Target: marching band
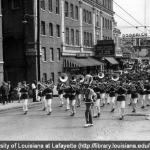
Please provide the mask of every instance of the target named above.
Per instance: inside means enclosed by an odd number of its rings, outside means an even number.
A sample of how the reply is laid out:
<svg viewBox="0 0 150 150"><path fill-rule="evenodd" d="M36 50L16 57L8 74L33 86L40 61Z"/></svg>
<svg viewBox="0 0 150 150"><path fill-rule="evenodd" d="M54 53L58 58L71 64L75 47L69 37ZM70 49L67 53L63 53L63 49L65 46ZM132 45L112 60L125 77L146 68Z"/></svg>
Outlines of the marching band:
<svg viewBox="0 0 150 150"><path fill-rule="evenodd" d="M121 74L114 73L110 74L105 74L101 72L94 76L89 74L85 75L86 76L80 75L74 75L70 76L63 72L59 78L59 81L57 86L58 96L60 103L59 107L63 107L66 102L66 110L70 110L71 112L70 116L74 117L77 111L76 108L81 106L84 102L85 108L85 123L86 121L85 127L93 126L93 118L99 118L102 112L100 107L106 107L104 106L110 104L111 108L110 112L113 113L116 109L119 109L120 120L124 120L125 110L128 101L132 109L132 113L136 113L137 105L138 101L141 105L142 103L141 108L144 109L145 107L150 105L150 76L149 72L145 71L141 72L129 72L125 71ZM51 115L52 111L53 92L54 84L52 80L50 80L45 83L37 82L37 86L38 92L37 97L42 101L43 107L43 111L47 111L47 115ZM19 103L21 98L23 100L23 108L24 114L27 114L28 110L29 88L29 84L28 86L24 80L23 84L18 84L16 90L19 96Z"/></svg>

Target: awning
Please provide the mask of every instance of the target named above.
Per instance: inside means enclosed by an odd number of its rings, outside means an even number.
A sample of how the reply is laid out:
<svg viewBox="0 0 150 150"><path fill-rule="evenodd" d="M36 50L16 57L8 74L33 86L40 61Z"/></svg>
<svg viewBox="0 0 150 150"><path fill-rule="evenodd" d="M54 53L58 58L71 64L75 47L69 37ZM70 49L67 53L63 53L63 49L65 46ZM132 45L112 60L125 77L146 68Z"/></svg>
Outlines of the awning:
<svg viewBox="0 0 150 150"><path fill-rule="evenodd" d="M99 66L103 64L103 63L98 61L98 60L88 57L89 58L80 58L70 57L66 57L68 58L64 58L64 67L84 67L95 66Z"/></svg>
<svg viewBox="0 0 150 150"><path fill-rule="evenodd" d="M117 60L115 58L111 57L105 57L105 59L109 62L114 65L119 64Z"/></svg>

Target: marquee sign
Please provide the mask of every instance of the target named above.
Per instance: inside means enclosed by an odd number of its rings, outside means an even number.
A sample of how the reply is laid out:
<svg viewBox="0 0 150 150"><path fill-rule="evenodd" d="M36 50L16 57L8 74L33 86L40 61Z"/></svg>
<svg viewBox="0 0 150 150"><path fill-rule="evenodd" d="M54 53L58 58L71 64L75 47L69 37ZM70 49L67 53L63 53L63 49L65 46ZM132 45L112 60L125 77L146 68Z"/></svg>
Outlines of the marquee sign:
<svg viewBox="0 0 150 150"><path fill-rule="evenodd" d="M122 38L140 38L147 37L147 33L136 33L134 34L124 34L123 33Z"/></svg>

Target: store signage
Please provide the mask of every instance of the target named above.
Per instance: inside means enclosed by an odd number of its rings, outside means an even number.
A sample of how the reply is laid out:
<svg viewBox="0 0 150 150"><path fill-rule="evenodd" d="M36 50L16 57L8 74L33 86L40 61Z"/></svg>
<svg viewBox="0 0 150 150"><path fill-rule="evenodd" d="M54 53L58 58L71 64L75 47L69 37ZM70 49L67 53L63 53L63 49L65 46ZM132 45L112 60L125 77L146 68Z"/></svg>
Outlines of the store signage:
<svg viewBox="0 0 150 150"><path fill-rule="evenodd" d="M136 33L134 34L124 34L123 33L122 38L134 38L147 37L147 33Z"/></svg>

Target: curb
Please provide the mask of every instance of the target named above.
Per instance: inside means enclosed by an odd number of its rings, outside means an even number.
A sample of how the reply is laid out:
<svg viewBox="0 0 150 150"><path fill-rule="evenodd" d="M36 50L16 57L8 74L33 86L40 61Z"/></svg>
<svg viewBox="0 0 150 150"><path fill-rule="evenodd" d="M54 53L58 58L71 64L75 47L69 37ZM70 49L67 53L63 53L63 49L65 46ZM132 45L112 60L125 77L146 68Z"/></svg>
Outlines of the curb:
<svg viewBox="0 0 150 150"><path fill-rule="evenodd" d="M23 106L21 105L17 106L7 108L1 109L0 108L0 113L5 111L18 109L22 109ZM29 103L28 107L29 105L29 108L33 108L31 107L41 104L43 102L39 101L41 102L35 102Z"/></svg>

